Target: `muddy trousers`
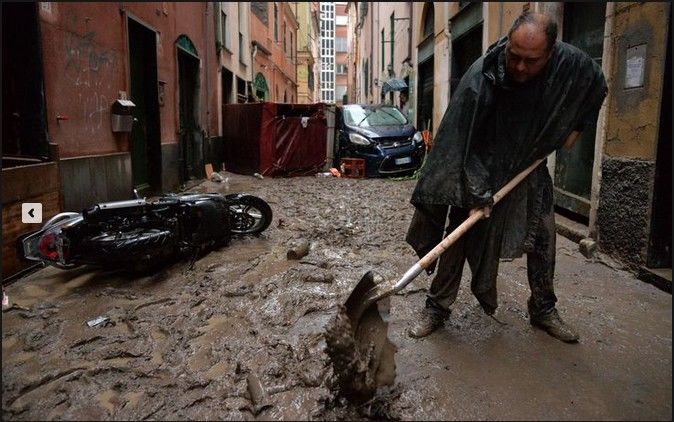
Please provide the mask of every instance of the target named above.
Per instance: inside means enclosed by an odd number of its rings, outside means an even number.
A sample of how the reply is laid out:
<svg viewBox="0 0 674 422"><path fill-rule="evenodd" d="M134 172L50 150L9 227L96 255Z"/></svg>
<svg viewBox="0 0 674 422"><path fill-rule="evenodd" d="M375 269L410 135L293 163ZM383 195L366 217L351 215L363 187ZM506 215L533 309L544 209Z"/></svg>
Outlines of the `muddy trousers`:
<svg viewBox="0 0 674 422"><path fill-rule="evenodd" d="M481 254L477 249L484 248L483 244L477 243L470 230L440 256L436 275L431 284L426 301L426 308L445 316L449 315L451 306L457 297L465 261L469 263L473 279L471 283L473 289L478 285L484 283L496 283L499 261L498 254ZM556 238L554 215L554 210L551 206L541 217L537 226L532 233L532 246L527 254L527 274L531 292L528 304L529 315L539 317L549 314L554 309L557 299L554 293L553 281L555 264ZM450 222L445 232L450 233L468 217L468 210L452 207L450 213Z"/></svg>

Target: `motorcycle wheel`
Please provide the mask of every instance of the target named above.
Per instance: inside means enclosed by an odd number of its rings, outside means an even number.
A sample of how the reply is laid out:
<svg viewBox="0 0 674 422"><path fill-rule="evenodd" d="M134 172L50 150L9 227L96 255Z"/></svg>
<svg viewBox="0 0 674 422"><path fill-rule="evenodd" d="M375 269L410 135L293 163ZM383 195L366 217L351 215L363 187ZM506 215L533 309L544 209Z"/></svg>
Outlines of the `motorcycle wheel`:
<svg viewBox="0 0 674 422"><path fill-rule="evenodd" d="M150 229L141 229L143 228L119 233L104 233L82 241L83 250L87 250L86 255L89 260L98 265L107 266L123 266L137 272L144 272L155 267L176 251L176 243L174 234L170 230Z"/></svg>
<svg viewBox="0 0 674 422"><path fill-rule="evenodd" d="M257 235L266 229L272 223L272 211L269 205L263 199L250 195L244 195L237 199L236 203L230 204L229 208L230 212L231 232L235 234L252 234Z"/></svg>

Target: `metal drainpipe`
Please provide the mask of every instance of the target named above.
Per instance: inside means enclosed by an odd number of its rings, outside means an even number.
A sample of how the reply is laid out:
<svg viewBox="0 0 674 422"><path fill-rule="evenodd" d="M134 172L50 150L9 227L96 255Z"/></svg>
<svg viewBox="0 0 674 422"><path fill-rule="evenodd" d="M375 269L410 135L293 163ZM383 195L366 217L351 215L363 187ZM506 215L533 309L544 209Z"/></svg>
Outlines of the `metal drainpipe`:
<svg viewBox="0 0 674 422"><path fill-rule="evenodd" d="M408 2L409 8L409 18L410 18L408 22L408 56L411 64L412 58L412 27L414 23L414 12L413 14L414 7L414 3L412 2ZM408 88L408 102L409 100L409 86Z"/></svg>
<svg viewBox="0 0 674 422"><path fill-rule="evenodd" d="M408 23L409 34L410 38L408 55L410 59L410 72L412 76L407 81L412 84L416 84L416 87L407 86L407 97L408 111L411 106L413 109L413 120L414 127L419 127L417 124L417 108L413 105L417 103L417 97L419 90L419 67L417 62L416 68L413 68L412 54L413 50L412 41L414 37L414 30L412 29L414 26L414 2L410 1L410 19Z"/></svg>
<svg viewBox="0 0 674 422"><path fill-rule="evenodd" d="M607 134L606 130L607 122L608 106L612 96L612 86L613 78L611 72L613 72L615 52L612 38L615 30L615 2L608 2L606 8L606 19L604 33L602 68L604 74L609 88L608 93L600 110L597 125L597 133L592 174L597 175L592 179L591 194L591 203L589 219L589 237L599 242L596 224L599 198L599 193L602 177L601 167L605 142Z"/></svg>
<svg viewBox="0 0 674 422"><path fill-rule="evenodd" d="M204 39L206 47L204 56L205 64L205 82L206 104L206 129L204 133L206 138L202 140L202 158L205 166L206 161L206 147L205 149L206 139L210 139L210 114L209 75L208 71L209 65L208 56L209 58L208 25L209 7L211 4L209 1L206 5L204 16Z"/></svg>
<svg viewBox="0 0 674 422"><path fill-rule="evenodd" d="M371 25L370 30L371 46L370 50L369 77L368 85L370 92L374 92L373 85L373 80L374 58L373 54L374 38L374 2L370 2L371 7L372 11L371 16ZM368 100L369 100L369 93L365 93ZM377 33L379 33L378 28L377 29ZM376 4L379 5L379 3Z"/></svg>
<svg viewBox="0 0 674 422"><path fill-rule="evenodd" d="M251 87L254 82L255 84L255 73L254 69L255 63L255 58L258 50L257 45L258 44L254 44L253 47L251 55ZM254 96L257 96L256 92ZM264 100L264 99L265 98L261 99Z"/></svg>

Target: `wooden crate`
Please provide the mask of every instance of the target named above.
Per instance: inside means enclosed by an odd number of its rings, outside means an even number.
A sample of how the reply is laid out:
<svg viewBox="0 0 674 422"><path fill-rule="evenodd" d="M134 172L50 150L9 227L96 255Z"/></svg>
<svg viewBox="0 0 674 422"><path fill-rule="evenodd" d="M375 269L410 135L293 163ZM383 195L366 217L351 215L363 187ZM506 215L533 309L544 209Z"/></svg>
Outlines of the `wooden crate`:
<svg viewBox="0 0 674 422"><path fill-rule="evenodd" d="M357 158L341 158L340 169L342 177L353 178L365 178L365 160Z"/></svg>

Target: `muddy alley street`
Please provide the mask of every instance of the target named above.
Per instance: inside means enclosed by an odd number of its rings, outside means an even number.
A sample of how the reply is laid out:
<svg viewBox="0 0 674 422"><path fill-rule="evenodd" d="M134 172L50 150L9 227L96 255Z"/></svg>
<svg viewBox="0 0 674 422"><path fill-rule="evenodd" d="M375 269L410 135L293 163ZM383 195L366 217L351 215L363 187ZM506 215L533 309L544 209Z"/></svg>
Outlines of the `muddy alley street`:
<svg viewBox="0 0 674 422"><path fill-rule="evenodd" d="M578 244L557 236L556 290L560 315L580 332L579 344L565 344L529 325L526 302L529 292L525 257L499 265L499 306L493 320L484 314L469 288L470 273L467 265L459 295L447 326L421 340L412 339L405 333L422 307L431 278L424 274L390 300L389 337L396 346L396 382L363 405L353 406L336 395L332 370L325 352L324 328L365 272L373 269L387 280L399 278L417 259L404 239L414 209L409 203L415 180L349 179L309 177L271 179L223 173L225 183L206 181L190 190L201 192L246 192L267 200L274 213L272 225L259 237L240 238L200 258L190 270L188 261L177 262L148 277L136 277L78 267L68 271L46 267L5 287L10 303L2 312L2 416L4 420L158 420L193 419L278 420L390 419L411 420L482 419L571 419L672 420L672 295L640 281L603 258L586 259L578 251ZM287 251L303 241L310 242L309 254L298 260L288 260ZM92 327L86 323L100 316L108 319Z"/></svg>

